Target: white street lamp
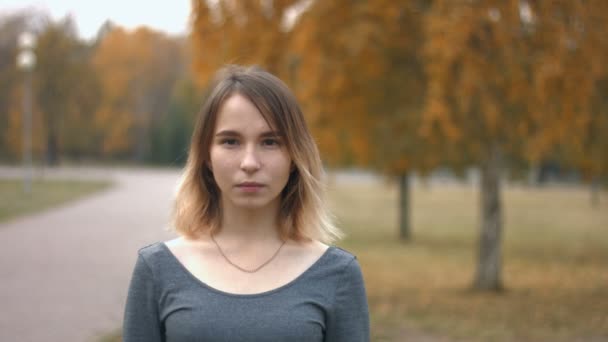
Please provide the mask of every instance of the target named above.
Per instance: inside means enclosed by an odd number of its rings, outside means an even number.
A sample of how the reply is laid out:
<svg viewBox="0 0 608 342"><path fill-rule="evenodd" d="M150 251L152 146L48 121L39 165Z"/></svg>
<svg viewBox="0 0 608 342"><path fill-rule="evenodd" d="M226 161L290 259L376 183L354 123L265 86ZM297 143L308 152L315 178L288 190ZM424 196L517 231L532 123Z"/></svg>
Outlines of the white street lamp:
<svg viewBox="0 0 608 342"><path fill-rule="evenodd" d="M30 194L32 187L33 170L32 167L32 93L32 72L36 63L36 57L34 51L36 44L36 37L30 32L23 32L18 38L18 44L19 52L17 58L17 67L25 72L24 83L23 106L23 151L24 173L24 191Z"/></svg>

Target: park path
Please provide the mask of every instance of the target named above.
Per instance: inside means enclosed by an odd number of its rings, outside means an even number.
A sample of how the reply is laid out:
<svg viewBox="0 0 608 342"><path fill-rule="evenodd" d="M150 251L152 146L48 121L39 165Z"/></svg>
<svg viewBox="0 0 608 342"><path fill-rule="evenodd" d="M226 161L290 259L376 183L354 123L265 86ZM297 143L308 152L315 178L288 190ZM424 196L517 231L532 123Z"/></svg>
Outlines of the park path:
<svg viewBox="0 0 608 342"><path fill-rule="evenodd" d="M174 235L163 230L168 224L172 195L180 172L176 170L74 168L76 169L44 170L44 178L78 178L111 179L115 185L109 189L64 206L0 224L0 341L41 342L89 342L121 326L125 298L131 273L139 248L154 242L170 238ZM20 170L1 167L0 177L14 177Z"/></svg>

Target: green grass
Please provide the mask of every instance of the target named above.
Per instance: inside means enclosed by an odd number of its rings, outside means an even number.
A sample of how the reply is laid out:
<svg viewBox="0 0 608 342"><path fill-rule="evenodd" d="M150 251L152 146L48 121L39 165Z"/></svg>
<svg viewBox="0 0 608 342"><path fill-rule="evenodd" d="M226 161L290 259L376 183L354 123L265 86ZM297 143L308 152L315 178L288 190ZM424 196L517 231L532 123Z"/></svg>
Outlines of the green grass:
<svg viewBox="0 0 608 342"><path fill-rule="evenodd" d="M413 190L412 202L413 241L408 243L397 242L397 194L395 185L362 185L332 188L330 195L334 210L349 236L341 245L358 254L366 281L372 319L373 341L408 341L406 327L441 337L469 341L608 341L608 195L602 193L604 201L599 208L591 208L587 189L506 189L503 197L504 211L503 278L506 291L500 294L478 293L470 290L475 269L477 241L478 191L471 187L433 187Z"/></svg>
<svg viewBox="0 0 608 342"><path fill-rule="evenodd" d="M0 179L0 222L4 222L19 216L37 212L69 202L88 195L106 188L110 185L110 182L100 181L82 181L60 180L35 180L32 185L32 192L28 194L24 192L22 179Z"/></svg>

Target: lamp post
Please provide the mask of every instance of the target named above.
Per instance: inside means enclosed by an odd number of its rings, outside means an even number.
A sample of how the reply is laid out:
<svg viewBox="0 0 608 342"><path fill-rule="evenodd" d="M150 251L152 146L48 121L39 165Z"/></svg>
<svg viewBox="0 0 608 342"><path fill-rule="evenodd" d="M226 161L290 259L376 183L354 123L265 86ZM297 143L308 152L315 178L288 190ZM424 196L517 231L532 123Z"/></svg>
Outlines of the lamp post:
<svg viewBox="0 0 608 342"><path fill-rule="evenodd" d="M19 52L17 58L17 66L25 72L24 82L23 105L23 146L24 180L24 191L29 194L32 189L32 180L33 176L32 161L32 73L36 63L36 57L34 53L34 49L36 44L36 37L30 32L23 32L18 38L18 44Z"/></svg>

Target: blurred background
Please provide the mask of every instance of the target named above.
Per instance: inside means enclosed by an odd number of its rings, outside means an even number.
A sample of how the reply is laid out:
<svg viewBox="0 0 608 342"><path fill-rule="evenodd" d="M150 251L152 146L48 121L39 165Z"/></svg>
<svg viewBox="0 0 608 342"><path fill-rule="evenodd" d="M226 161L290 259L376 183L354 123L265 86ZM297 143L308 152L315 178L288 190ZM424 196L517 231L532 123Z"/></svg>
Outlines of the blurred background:
<svg viewBox="0 0 608 342"><path fill-rule="evenodd" d="M185 160L195 117L214 71L228 63L260 65L285 81L297 96L326 164L329 201L347 238L338 244L358 255L366 281L371 312L372 341L608 341L608 6L604 0L331 0L199 0L155 3L140 1L50 2L4 1L0 6L0 303L0 339L26 341L118 341L127 284L138 247L172 236L162 229L168 224L173 190Z"/></svg>

